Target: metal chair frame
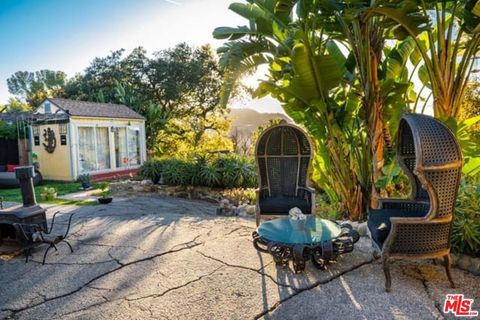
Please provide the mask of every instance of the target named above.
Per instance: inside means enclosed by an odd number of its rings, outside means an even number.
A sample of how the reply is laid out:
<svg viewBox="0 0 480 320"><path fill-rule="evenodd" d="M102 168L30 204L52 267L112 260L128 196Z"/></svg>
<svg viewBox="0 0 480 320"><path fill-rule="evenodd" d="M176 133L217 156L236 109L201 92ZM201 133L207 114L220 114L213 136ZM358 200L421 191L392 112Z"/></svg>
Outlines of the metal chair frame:
<svg viewBox="0 0 480 320"><path fill-rule="evenodd" d="M27 224L20 224L16 223L14 226L17 232L17 236L20 236L23 243L26 260L25 262L28 263L28 260L31 255L31 252L33 248L41 244L49 244L43 255L42 265L44 265L49 251L53 248L57 251L59 250L56 245L62 242L66 243L72 254L74 251L71 245L66 239L70 231L71 223L74 213L70 214L68 222L67 229L63 235L50 236L53 229L55 219L59 211L57 211L53 216L50 224L50 228L45 232L37 225ZM33 236L34 233L39 233L41 241L34 241Z"/></svg>

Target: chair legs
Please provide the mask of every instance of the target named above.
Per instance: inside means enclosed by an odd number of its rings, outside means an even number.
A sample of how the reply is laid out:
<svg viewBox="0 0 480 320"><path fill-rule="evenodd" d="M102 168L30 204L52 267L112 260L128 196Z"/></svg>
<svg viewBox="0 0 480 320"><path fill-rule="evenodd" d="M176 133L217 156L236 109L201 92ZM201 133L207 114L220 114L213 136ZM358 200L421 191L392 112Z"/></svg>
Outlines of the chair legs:
<svg viewBox="0 0 480 320"><path fill-rule="evenodd" d="M385 290L386 292L390 292L391 288L391 280L390 267L388 259L388 256L384 255L382 255L382 261L383 269L385 276Z"/></svg>
<svg viewBox="0 0 480 320"><path fill-rule="evenodd" d="M451 255L449 254L444 256L444 262L447 276L449 281L452 288L455 288L455 284L454 284L451 272L451 266L452 262Z"/></svg>
<svg viewBox="0 0 480 320"><path fill-rule="evenodd" d="M391 279L390 268L390 264L389 260L387 256L383 254L382 257L382 261L383 269L385 276L385 288L386 292L390 292L391 290ZM450 254L443 256L444 260L444 263L447 277L449 281L452 288L455 288L455 283L454 283L451 271L452 260Z"/></svg>
<svg viewBox="0 0 480 320"><path fill-rule="evenodd" d="M44 254L43 261L42 260L42 265L44 265L45 264L46 258L50 249L53 248L57 251L58 251L58 249L54 243L53 244L52 242L46 250ZM68 246L72 254L74 251L71 245L68 241L64 240L61 242L65 242Z"/></svg>
<svg viewBox="0 0 480 320"><path fill-rule="evenodd" d="M54 247L55 246L51 244L46 250L43 257L42 265L44 265L46 260L47 255L50 249Z"/></svg>

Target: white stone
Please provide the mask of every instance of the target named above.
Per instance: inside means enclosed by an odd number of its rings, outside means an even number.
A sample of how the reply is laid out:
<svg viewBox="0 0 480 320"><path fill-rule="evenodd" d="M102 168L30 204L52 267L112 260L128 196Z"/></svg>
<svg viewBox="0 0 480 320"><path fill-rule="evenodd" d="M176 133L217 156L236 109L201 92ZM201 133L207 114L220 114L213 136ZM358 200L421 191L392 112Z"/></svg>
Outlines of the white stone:
<svg viewBox="0 0 480 320"><path fill-rule="evenodd" d="M143 186L139 185L133 185L133 191L138 192L143 192L144 190Z"/></svg>
<svg viewBox="0 0 480 320"><path fill-rule="evenodd" d="M147 180L142 180L141 183L141 185L146 186L154 185L152 184L154 183L150 180L149 180L145 179Z"/></svg>
<svg viewBox="0 0 480 320"><path fill-rule="evenodd" d="M367 222L364 222L357 225L357 230L360 236L368 236L368 231Z"/></svg>
<svg viewBox="0 0 480 320"><path fill-rule="evenodd" d="M231 207L230 202L228 199L222 199L220 202L220 207L222 208L226 208Z"/></svg>
<svg viewBox="0 0 480 320"><path fill-rule="evenodd" d="M248 205L246 208L246 213L249 215L255 215L256 213L256 206L254 205Z"/></svg>

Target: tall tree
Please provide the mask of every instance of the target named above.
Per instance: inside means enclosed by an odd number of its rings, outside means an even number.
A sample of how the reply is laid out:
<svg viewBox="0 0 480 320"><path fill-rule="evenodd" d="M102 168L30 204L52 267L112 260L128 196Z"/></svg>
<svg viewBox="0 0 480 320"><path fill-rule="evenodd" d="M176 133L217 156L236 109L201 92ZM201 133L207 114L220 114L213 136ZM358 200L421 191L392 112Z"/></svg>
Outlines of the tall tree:
<svg viewBox="0 0 480 320"><path fill-rule="evenodd" d="M25 101L33 108L37 107L40 102L47 96L62 96L66 81L66 75L63 71L43 70L34 72L20 71L15 73L7 79L7 85L10 93Z"/></svg>
<svg viewBox="0 0 480 320"><path fill-rule="evenodd" d="M66 89L66 94L69 98L127 104L135 109L147 118L147 127L148 147L152 151L159 136L164 133L181 134L185 130L198 131L196 141L200 141L202 134L208 130L217 130L219 121L209 121L225 115L226 108L219 104L222 75L218 62L210 46L195 48L183 43L172 48L160 51L149 56L144 48L135 48L129 55L123 57L123 50L119 50L104 58L96 58L83 74L76 75L69 83ZM178 126L170 125L173 119L181 120L186 118L195 119L189 122L190 126Z"/></svg>

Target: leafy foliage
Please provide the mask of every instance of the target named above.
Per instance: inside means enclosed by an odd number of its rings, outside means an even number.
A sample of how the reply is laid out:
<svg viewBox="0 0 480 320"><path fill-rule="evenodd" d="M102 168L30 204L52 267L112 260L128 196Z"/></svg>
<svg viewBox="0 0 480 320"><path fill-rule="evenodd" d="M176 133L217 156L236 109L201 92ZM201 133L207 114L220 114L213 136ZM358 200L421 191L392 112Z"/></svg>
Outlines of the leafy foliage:
<svg viewBox="0 0 480 320"><path fill-rule="evenodd" d="M477 211L480 207L480 184L468 183L465 179L462 183L457 200L455 211L455 216L452 235L452 248L458 253L463 253L475 256L480 258L480 216Z"/></svg>
<svg viewBox="0 0 480 320"><path fill-rule="evenodd" d="M7 80L8 89L10 93L28 102L31 108L37 107L44 98L54 96L62 95L66 84L67 75L61 71L45 70L41 70L36 72L19 71L10 76Z"/></svg>
<svg viewBox="0 0 480 320"><path fill-rule="evenodd" d="M27 124L22 121L16 121L10 124L9 124L4 121L0 120L0 138L3 139L10 139L12 140L21 139L25 138L25 134L27 129Z"/></svg>
<svg viewBox="0 0 480 320"><path fill-rule="evenodd" d="M405 45L389 49L391 54L383 54L385 36L382 29L376 21L365 23L361 16L367 3L348 3L351 8L339 2L305 1L253 1L246 3L232 3L230 9L248 20L249 25L235 28L218 27L214 32L215 38L231 40L218 50L221 56L220 64L227 69L222 101L227 99L233 83L245 73L253 70L261 64L269 64L268 78L260 84L254 95L258 97L270 95L280 101L287 114L296 122L304 126L315 139L317 152L314 161L313 181L329 195L332 202L340 200L352 219L357 219L365 210L372 181L372 168L376 178L383 163L384 133L389 131L389 126L398 123L400 111L406 104L402 96L407 88L408 79L400 66L405 65L411 50ZM345 56L341 47L350 50L350 54Z"/></svg>
<svg viewBox="0 0 480 320"><path fill-rule="evenodd" d="M199 156L192 160L184 160L171 158L165 159L150 160L141 167L140 174L143 178L150 179L155 182L162 182L168 185L186 185L203 186L223 188L249 188L256 187L256 167L251 161L245 158L230 156L213 157L209 158L205 156Z"/></svg>
<svg viewBox="0 0 480 320"><path fill-rule="evenodd" d="M75 99L117 103L122 103L132 107L147 118L147 139L148 149L158 155L165 154L171 151L162 144L164 136L177 137L192 134L190 141L194 146L202 140L203 135L211 131L222 130L222 122L217 120L225 117L226 108L219 104L220 98L220 90L223 74L209 45L195 48L183 43L171 48L154 53L152 57L147 54L146 50L140 47L135 49L124 58L124 50L119 50L104 58L95 58L91 65L85 70L84 74L78 75L68 83L65 93L67 97Z"/></svg>
<svg viewBox="0 0 480 320"><path fill-rule="evenodd" d="M161 166L161 162L155 160L149 159L142 165L139 171L139 175L145 178L150 179L154 184L158 183L161 177L162 168Z"/></svg>

